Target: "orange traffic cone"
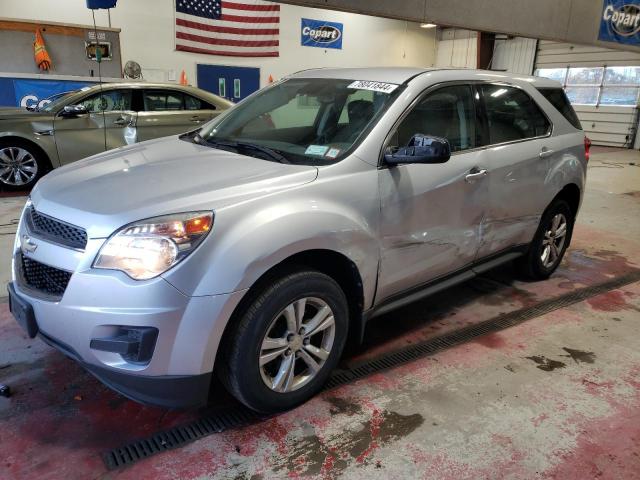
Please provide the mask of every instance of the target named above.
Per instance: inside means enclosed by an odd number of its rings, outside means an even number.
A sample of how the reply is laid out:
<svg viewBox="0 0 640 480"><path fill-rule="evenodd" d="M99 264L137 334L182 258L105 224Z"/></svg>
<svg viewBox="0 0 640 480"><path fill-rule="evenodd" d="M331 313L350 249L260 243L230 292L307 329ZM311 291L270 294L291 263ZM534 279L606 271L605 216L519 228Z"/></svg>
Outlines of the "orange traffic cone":
<svg viewBox="0 0 640 480"><path fill-rule="evenodd" d="M180 82L179 80L180 85L188 86L188 82L185 70L182 70L180 77Z"/></svg>
<svg viewBox="0 0 640 480"><path fill-rule="evenodd" d="M35 61L37 65L40 69L44 71L48 71L52 69L53 65L50 57L46 49L45 43L39 28L35 32L34 51Z"/></svg>
<svg viewBox="0 0 640 480"><path fill-rule="evenodd" d="M274 82L274 79L272 75L270 75L268 79L268 81L270 84Z"/></svg>

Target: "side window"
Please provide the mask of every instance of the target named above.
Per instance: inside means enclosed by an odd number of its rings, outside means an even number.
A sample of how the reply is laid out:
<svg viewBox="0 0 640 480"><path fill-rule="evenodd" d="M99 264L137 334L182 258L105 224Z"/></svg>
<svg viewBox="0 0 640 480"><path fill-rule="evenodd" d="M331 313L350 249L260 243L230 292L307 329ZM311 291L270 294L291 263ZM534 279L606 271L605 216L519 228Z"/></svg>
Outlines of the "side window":
<svg viewBox="0 0 640 480"><path fill-rule="evenodd" d="M181 92L166 90L144 90L143 97L145 111L176 111L183 110L183 96Z"/></svg>
<svg viewBox="0 0 640 480"><path fill-rule="evenodd" d="M489 127L490 143L495 144L543 136L549 133L551 125L533 99L525 92L517 88L500 85L480 85L483 93Z"/></svg>
<svg viewBox="0 0 640 480"><path fill-rule="evenodd" d="M215 110L216 107L208 103L190 95L184 94L185 108L187 110Z"/></svg>
<svg viewBox="0 0 640 480"><path fill-rule="evenodd" d="M79 104L85 106L89 112L96 113L94 112L124 111L131 110L132 98L132 94L131 90L111 90L95 94L81 101Z"/></svg>
<svg viewBox="0 0 640 480"><path fill-rule="evenodd" d="M464 151L480 145L479 130L477 126L474 100L471 87L467 85L457 85L438 89L431 93L418 104L399 125L392 146L402 147L407 145L414 135L421 134L445 138L450 142L452 152Z"/></svg>
<svg viewBox="0 0 640 480"><path fill-rule="evenodd" d="M538 90L575 128L582 130L582 127L576 113L566 95L563 89L559 87L560 88L539 88Z"/></svg>

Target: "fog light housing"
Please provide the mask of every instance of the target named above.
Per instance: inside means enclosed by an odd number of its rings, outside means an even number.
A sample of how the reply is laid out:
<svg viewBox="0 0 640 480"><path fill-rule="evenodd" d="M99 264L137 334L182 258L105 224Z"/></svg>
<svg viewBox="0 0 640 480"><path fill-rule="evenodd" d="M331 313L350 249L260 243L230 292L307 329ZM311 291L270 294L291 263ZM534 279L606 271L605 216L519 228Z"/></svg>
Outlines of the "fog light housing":
<svg viewBox="0 0 640 480"><path fill-rule="evenodd" d="M118 332L113 337L95 338L90 341L90 348L96 350L120 354L125 361L138 364L148 364L152 358L158 334L158 329L151 327L131 327L123 326L118 328Z"/></svg>

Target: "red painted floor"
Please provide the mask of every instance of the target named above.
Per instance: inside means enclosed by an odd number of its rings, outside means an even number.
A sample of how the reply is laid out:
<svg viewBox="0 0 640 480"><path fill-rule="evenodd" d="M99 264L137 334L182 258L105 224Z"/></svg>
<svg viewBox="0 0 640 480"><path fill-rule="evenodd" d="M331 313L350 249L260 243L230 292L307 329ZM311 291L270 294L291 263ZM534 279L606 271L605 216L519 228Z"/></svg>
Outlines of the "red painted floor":
<svg viewBox="0 0 640 480"><path fill-rule="evenodd" d="M37 340L28 340L9 315L6 304L0 302L0 383L8 383L15 393L10 399L0 398L0 479L278 479L283 478L416 479L640 479L640 282L530 320L522 324L322 394L297 409L253 425L200 440L181 449L158 455L125 469L108 472L100 457L102 452L196 417L198 411L174 412L138 405L113 393L65 357ZM560 270L547 282L525 283L515 280L510 266L376 320L369 327L362 351L344 360L346 366L521 308L640 269L640 197L633 167L610 168L608 156L596 153L590 173L593 182L575 232L574 242ZM216 405L228 405L229 399L217 386ZM638 159L623 151L615 161Z"/></svg>
<svg viewBox="0 0 640 480"><path fill-rule="evenodd" d="M533 473L541 478L640 478L640 354L637 338L623 338L626 347L604 353L619 364L603 367L592 337L607 336L625 325L625 333L640 334L640 285L635 284L530 321L519 326L323 394L302 407L259 424L207 438L177 451L162 454L120 471L107 473L99 455L104 451L194 417L198 412L173 412L140 406L113 393L69 360L39 341L28 341L7 313L6 304L0 305L0 382L7 382L16 393L9 399L0 399L0 478L201 478L296 478L301 477L332 478L343 472L356 479L379 471L387 478L532 478ZM582 226L577 229L575 243L560 272L547 282L530 284L514 281L510 267L374 321L368 332L364 352L345 361L345 365L418 342L582 286L592 285L639 268L622 252L633 246L630 241ZM558 347L536 349L536 345L558 341ZM572 341L560 342L553 332L570 337ZM581 341L585 328L590 335L586 345ZM604 248L613 242L616 251Z"/></svg>

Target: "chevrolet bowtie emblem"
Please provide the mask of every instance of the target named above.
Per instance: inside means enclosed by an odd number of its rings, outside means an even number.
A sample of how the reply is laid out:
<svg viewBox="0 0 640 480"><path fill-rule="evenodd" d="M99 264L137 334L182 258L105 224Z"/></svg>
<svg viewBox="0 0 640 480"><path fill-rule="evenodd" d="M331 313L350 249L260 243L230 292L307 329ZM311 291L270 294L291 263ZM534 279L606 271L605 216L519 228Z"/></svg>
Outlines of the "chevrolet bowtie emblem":
<svg viewBox="0 0 640 480"><path fill-rule="evenodd" d="M21 238L21 248L24 253L31 253L35 252L38 246L36 243L34 243L28 235L23 235Z"/></svg>

